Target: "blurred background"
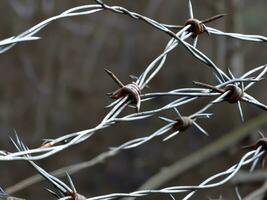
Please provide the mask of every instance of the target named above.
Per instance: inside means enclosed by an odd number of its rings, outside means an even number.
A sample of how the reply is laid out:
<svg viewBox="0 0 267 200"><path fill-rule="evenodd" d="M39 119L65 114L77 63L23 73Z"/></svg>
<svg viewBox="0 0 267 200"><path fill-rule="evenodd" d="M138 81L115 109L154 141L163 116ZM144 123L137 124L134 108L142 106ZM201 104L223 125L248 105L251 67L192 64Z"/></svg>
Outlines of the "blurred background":
<svg viewBox="0 0 267 200"><path fill-rule="evenodd" d="M42 40L20 44L0 56L0 149L15 151L8 137L14 135L14 129L29 147L38 147L44 138L54 138L70 133L91 128L98 124L109 110L103 108L112 101L104 94L118 88L102 69L108 68L118 75L125 84L131 81L130 74L139 75L162 52L170 37L146 24L108 11L104 11L92 15L63 19L53 23L37 34ZM216 114L209 120L201 119L200 124L211 136L206 137L193 128L186 131L167 142L161 142L161 137L135 149L124 151L102 163L75 173L72 177L78 191L87 197L116 192L129 192L135 190L145 183L149 178L174 163L179 167L185 159L221 138L229 135L234 138L232 143L221 147L218 151L215 147L208 151L214 153L200 158L199 164L192 163L185 169L158 186L161 188L175 185L198 184L206 178L229 167L240 159L244 152L240 147L258 138L257 129L266 133L267 117L263 110L242 103L246 122L242 124L236 106L224 103L210 109ZM100 131L91 139L51 157L36 163L48 171L89 160L111 147L119 145L131 139L150 134L166 124L155 117L150 119L128 123L122 123ZM202 19L221 13L227 13L227 16L208 25L229 32L238 32L252 34L267 35L266 14L267 5L265 0L252 1L248 0L192 0L195 17ZM6 0L0 2L1 21L0 38L3 39L18 34L41 21L75 6L93 3L93 1L49 0ZM225 71L229 67L237 77L250 69L266 63L266 46L262 43L244 42L223 37L209 36L203 33L199 39L198 48L203 52ZM191 56L181 45L180 46L170 53L164 67L152 81L144 92L168 91L176 88L193 87L192 80L214 83L210 69ZM147 0L143 1L119 0L106 0L105 3L122 6L164 23L173 24L183 24L188 17L188 0ZM5 189L36 173L28 163L22 161L0 162L0 186ZM192 199L217 199L221 196L225 199L235 199L234 182L230 182L219 188L199 192ZM53 199L43 188L49 185L45 181L13 194L16 196L31 199ZM267 103L266 80L255 85L249 92L262 102ZM211 99L203 99L179 108L181 113L187 115L203 107ZM245 196L261 185L263 180L243 183L240 187L241 194ZM174 98L161 98L142 105L142 110L160 107ZM262 120L256 127L244 129L246 137L236 139L234 130L247 126L251 119L255 123ZM175 117L175 111L162 112L162 116ZM152 196L146 199L170 199L169 196ZM135 112L130 107L126 112ZM183 196L176 195L178 200Z"/></svg>

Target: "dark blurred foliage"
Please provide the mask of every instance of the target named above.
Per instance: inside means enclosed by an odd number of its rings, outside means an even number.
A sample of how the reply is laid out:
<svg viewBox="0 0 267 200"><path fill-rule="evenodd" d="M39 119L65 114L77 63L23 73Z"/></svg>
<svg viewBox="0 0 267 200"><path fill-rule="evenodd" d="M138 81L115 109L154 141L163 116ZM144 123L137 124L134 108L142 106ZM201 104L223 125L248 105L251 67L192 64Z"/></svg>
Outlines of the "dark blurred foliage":
<svg viewBox="0 0 267 200"><path fill-rule="evenodd" d="M42 40L20 44L0 56L0 149L13 150L8 136L14 135L14 128L26 144L32 147L38 146L43 138L55 138L64 134L90 128L96 125L107 112L104 108L110 101L104 94L117 87L104 72L103 68L108 68L115 72L126 83L130 81L129 74L139 75L153 59L161 53L170 37L141 22L135 21L127 17L105 11L93 15L62 19L50 25L38 34ZM94 167L82 171L72 176L79 192L89 197L114 192L125 192L137 189L145 180L165 166L188 155L197 150L241 124L236 106L226 104L222 104L211 109L216 114L209 120L204 120L200 123L210 133L210 137L206 137L191 129L164 143L157 139L138 148L126 151ZM90 159L112 146L118 145L130 139L149 134L165 124L156 118L130 123L122 123L101 131L91 139L37 163L47 170L51 170ZM220 13L228 13L226 17L210 25L227 31L254 34L267 35L266 20L266 0L251 1L247 0L203 0L199 1L193 0L195 15L201 19ZM6 38L24 31L38 22L74 6L92 3L94 1L48 0L1 0L0 5L1 21L0 38ZM266 45L249 42L244 42L203 34L199 41L199 48L225 70L229 66L237 76L252 68L266 63ZM181 46L169 54L166 64L159 74L152 80L145 92L160 91L192 86L192 80L214 83L210 77L211 71L192 56ZM104 1L112 5L120 5L165 23L183 24L188 16L187 0L138 0ZM229 166L239 159L243 152L239 151L239 144L231 150L180 177L176 177L169 185L197 184L207 177ZM35 173L27 162L20 161L0 163L0 185L5 188ZM210 197L219 197L221 193L225 199L233 199L233 189L230 184L217 189L202 192L195 196L196 199L206 199ZM47 192L43 190L44 182L19 193L18 196L27 197L31 199L49 199ZM265 103L267 99L266 82L261 82L250 92ZM179 108L182 113L189 114L200 108L209 100L205 99ZM264 111L244 105L245 117L248 120L258 115ZM168 102L170 98L164 98L142 105L143 109L163 105ZM172 110L161 115L176 116ZM133 112L130 107L127 112Z"/></svg>

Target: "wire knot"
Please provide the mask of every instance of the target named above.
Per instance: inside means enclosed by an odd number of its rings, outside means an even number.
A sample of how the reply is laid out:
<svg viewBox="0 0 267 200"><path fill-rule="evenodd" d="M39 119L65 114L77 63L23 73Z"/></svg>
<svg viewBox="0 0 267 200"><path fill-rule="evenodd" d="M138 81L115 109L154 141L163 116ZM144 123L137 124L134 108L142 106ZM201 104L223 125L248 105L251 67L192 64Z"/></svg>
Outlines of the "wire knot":
<svg viewBox="0 0 267 200"><path fill-rule="evenodd" d="M118 99L122 97L128 96L129 99L131 104L135 105L136 108L138 113L140 109L141 99L141 90L139 86L134 82L133 82L129 84L125 85L110 71L106 69L105 70L112 79L117 83L120 88L116 90L117 91L111 93L107 93L108 96L113 99Z"/></svg>
<svg viewBox="0 0 267 200"><path fill-rule="evenodd" d="M264 138L257 139L259 140L255 143L251 145L243 147L245 149L256 149L260 146L262 146L262 147L266 152L267 150L267 138L264 137Z"/></svg>
<svg viewBox="0 0 267 200"><path fill-rule="evenodd" d="M237 86L232 84L227 85L224 89L226 93L228 90L229 92L227 96L226 94L225 100L228 102L234 104L232 103L237 103L242 97L244 94L243 90Z"/></svg>
<svg viewBox="0 0 267 200"><path fill-rule="evenodd" d="M255 143L251 145L243 147L241 148L244 149L255 150L259 147L261 146L264 151L264 154L261 159L261 164L264 169L267 158L267 138L265 137L262 138L258 139L259 140Z"/></svg>
<svg viewBox="0 0 267 200"><path fill-rule="evenodd" d="M181 131L185 130L191 126L192 126L193 122L193 121L190 117L184 116L179 117L181 118L176 119L176 123L173 126L173 127L175 130L179 130Z"/></svg>
<svg viewBox="0 0 267 200"><path fill-rule="evenodd" d="M185 24L185 26L190 25L191 25L189 29L188 30L188 31L193 33L192 37L195 38L200 34L203 34L201 33L205 32L205 28L204 23L203 24L200 20L193 18L191 18L187 20Z"/></svg>
<svg viewBox="0 0 267 200"><path fill-rule="evenodd" d="M244 90L239 87L233 84L229 84L227 85L223 88L219 88L215 86L209 84L193 81L194 84L200 86L207 88L220 93L222 94L226 92L228 92L229 93L225 96L224 100L228 102L233 104L238 102L239 101L240 101L244 94Z"/></svg>
<svg viewBox="0 0 267 200"><path fill-rule="evenodd" d="M120 88L114 92L112 93L108 93L108 96L113 99L118 99L120 98L128 95L130 100L131 100L131 103L134 104L139 103L137 102L141 100L140 99L141 91L139 87L136 83L130 83L132 84L128 84Z"/></svg>
<svg viewBox="0 0 267 200"><path fill-rule="evenodd" d="M185 23L185 25L177 25L176 28L183 28L188 25L191 25L189 29L188 28L188 32L192 32L193 33L192 37L195 38L200 34L204 33L206 30L207 34L208 32L206 29L205 24L216 20L221 18L226 15L224 14L220 14L203 20L199 20L195 18L189 18Z"/></svg>

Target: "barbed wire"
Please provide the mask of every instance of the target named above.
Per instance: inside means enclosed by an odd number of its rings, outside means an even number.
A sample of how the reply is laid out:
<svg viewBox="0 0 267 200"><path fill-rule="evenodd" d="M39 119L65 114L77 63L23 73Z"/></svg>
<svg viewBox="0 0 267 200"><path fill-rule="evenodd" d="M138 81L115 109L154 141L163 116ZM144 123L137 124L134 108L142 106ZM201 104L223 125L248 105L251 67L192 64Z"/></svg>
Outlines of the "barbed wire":
<svg viewBox="0 0 267 200"><path fill-rule="evenodd" d="M38 173L39 174L43 177L54 187L56 191L54 191L50 189L46 189L46 190L58 199L67 200L85 200L86 198L78 193L74 185L70 176L66 172L66 176L68 180L69 186L62 181L55 177L51 175L39 166L32 161L28 160L28 161ZM14 141L11 137L11 140L13 144L18 151L24 151L28 149L28 147L24 145L24 144L19 138L17 134L15 139ZM28 155L24 156L27 157L27 156Z"/></svg>
<svg viewBox="0 0 267 200"><path fill-rule="evenodd" d="M16 198L18 197L13 197L9 196L0 186L0 199L3 200L24 200L26 199Z"/></svg>
<svg viewBox="0 0 267 200"><path fill-rule="evenodd" d="M123 197L132 197L136 198L156 194L166 194L170 195L180 193L189 193L182 200L186 200L193 196L197 191L203 189L207 189L217 187L224 184L234 177L242 167L251 164L250 171L252 172L255 168L258 161L262 156L264 159L267 154L266 150L267 146L267 140L262 134L262 139L259 139L255 144L244 147L247 148L255 148L255 150L251 150L242 157L239 162L226 170L222 172L216 174L208 178L201 183L197 186L173 186L158 190L147 190L137 191L129 193L117 193L87 198L87 200L106 200L117 199ZM52 184L56 191L53 191L49 189L45 189L56 197L61 200L85 200L86 198L82 195L78 193L69 175L67 174L68 181L70 186L66 185L65 183L53 176L48 173L32 161L28 160L28 161L37 171L41 175L48 181ZM19 138L16 134L16 141L11 138L12 142L18 151L24 151L28 149ZM7 196L7 194L1 189L3 196Z"/></svg>
<svg viewBox="0 0 267 200"><path fill-rule="evenodd" d="M111 104L107 106L110 110L103 118L101 122L93 128L69 134L53 139L46 139L44 143L38 148L28 149L16 135L16 142L12 141L17 148L17 152L0 151L0 160L4 161L23 160L28 160L35 169L58 189L56 195L58 199L72 199L65 194L76 193L75 187L69 178L71 188L59 180L50 175L32 161L46 158L72 146L81 143L96 134L98 130L106 128L118 122L141 120L154 116L162 111L174 109L178 116L177 119L170 119L159 116L159 118L169 123L148 136L131 140L115 148L111 148L110 152L113 154L125 149L135 148L157 137L162 136L168 132L174 130L162 140L166 141L181 132L194 125L199 131L207 135L207 132L195 121L201 118L208 118L214 113L207 113L207 110L214 105L224 101L237 104L242 121L244 121L243 113L240 102L246 102L267 111L267 106L260 102L252 96L247 93L248 89L261 80L264 75L267 71L267 65L262 65L247 72L237 79L229 69L227 74L204 54L197 47L199 35L206 32L210 35L225 36L247 41L260 42L266 42L267 38L259 35L248 35L236 33L227 33L205 25L224 16L224 15L217 15L207 19L201 20L194 18L193 8L190 0L189 1L189 18L184 25L171 25L161 23L138 13L130 11L120 6L110 6L99 0L95 0L97 4L80 6L72 8L58 15L45 20L20 34L0 41L0 53L3 53L10 49L18 43L28 41L41 39L34 35L52 22L63 18L76 16L87 15L102 11L110 11L114 13L126 15L133 19L145 22L158 30L172 37L163 52L145 68L144 72L132 82L128 84L123 84L113 72L105 70L118 85L119 89L108 95L114 100ZM218 82L216 86L205 83L193 82L200 88L183 88L177 89L167 92L158 92L141 94L146 85L155 77L162 68L167 58L168 54L176 48L180 43L194 57L212 69L215 78ZM114 199L122 197L139 197L157 193L164 194L189 193L184 199L189 199L197 190L216 187L225 183L229 180L244 166L252 163L251 170L254 170L258 160L265 152L260 144L257 149L249 152L242 157L240 162L225 171L210 177L197 186L178 186L170 187L159 190L146 190L129 193L123 193L113 194L89 198L91 200L110 199ZM177 108L188 103L196 100L201 97L216 97L201 109L194 113L188 116L181 115ZM162 107L140 112L141 103L152 100L162 96L182 96L167 104ZM137 112L121 117L119 116L126 107L137 107ZM192 45L185 40L191 37L194 39ZM213 183L210 182L223 177L223 180ZM180 29L177 33L173 32L172 30Z"/></svg>
<svg viewBox="0 0 267 200"><path fill-rule="evenodd" d="M8 198L6 197L8 196L4 190L0 187L0 199Z"/></svg>
<svg viewBox="0 0 267 200"><path fill-rule="evenodd" d="M217 79L221 82L229 81L232 79L218 67L204 54L194 47L196 45L196 41L192 47L192 45L184 41L195 34L192 28L195 24L186 24L180 31L175 34L169 29L170 25L164 25L154 20L134 12L132 12L120 6L109 6L100 1L95 1L99 4L91 5L79 6L66 11L57 16L48 19L40 23L19 35L14 38L19 39L23 39L31 37L43 28L53 21L61 18L82 15L90 14L104 10L108 10L120 14L125 14L135 19L144 21L157 29L166 33L173 37L168 43L163 53L156 58L137 79L135 82L125 85L131 88L136 85L136 87L141 91L153 78L163 66L167 58L167 54L175 48L180 43L195 57L213 69ZM120 96L123 96L107 107L113 107L110 111L96 127L86 130L65 135L56 139L51 139L45 140L45 144L40 147L25 151L12 153L4 151L0 151L0 160L16 160L25 159L25 155L29 155L27 159L36 160L43 159L81 142L91 137L99 130L110 126L118 121L122 121L126 119L118 119L117 117L131 102L130 96L133 89L126 88L130 90ZM259 42L265 42L266 38L262 36L258 36L242 35L242 33L238 39L244 38ZM247 95L242 99L251 103L259 103L253 98ZM139 120L147 117L151 117L151 114L132 118L130 120ZM189 8L191 17L193 16L193 12L190 0L189 2ZM183 102L188 102L197 98L191 98L186 97ZM203 25L205 30L208 31L207 27L201 22L197 21L199 25ZM5 46L4 49L8 49L17 43L15 42L9 46ZM172 105L168 105L164 108L176 107ZM230 36L236 37L235 33ZM228 32L225 36L229 36ZM220 32L219 34L223 35L224 34ZM181 100L178 100L182 105Z"/></svg>
<svg viewBox="0 0 267 200"><path fill-rule="evenodd" d="M137 191L129 193L117 193L106 195L93 197L86 199L89 200L107 200L116 199L124 197L141 197L156 194L170 194L185 193L189 193L185 198L184 196L183 200L186 200L193 196L197 191L203 189L207 189L217 187L224 184L230 180L233 176L235 176L238 171L244 166L255 163L264 153L265 150L263 151L261 146L254 150L249 152L244 155L237 164L236 164L224 171L216 174L210 177L205 180L200 184L197 186L173 186L158 190L147 190ZM222 180L218 180L216 179L221 179ZM214 182L211 181L216 181Z"/></svg>
<svg viewBox="0 0 267 200"><path fill-rule="evenodd" d="M208 117L212 114L205 114L206 110L215 104L222 101L222 100L226 101L228 100L224 98L229 94L229 91L223 91L224 93L222 96L220 92L213 90L219 90L229 85L234 84L237 86L242 84L242 95L240 99L248 102L253 104L266 110L266 106L258 101L254 98L244 92L251 87L255 83L260 80L267 70L267 66L261 66L256 68L249 71L239 78L234 78L231 80L220 84L216 86L212 86L205 84L205 85L195 82L195 84L202 85L210 88L211 89L201 88L188 88L177 89L167 93L156 93L144 94L144 97L151 97L155 98L156 96L181 95L181 89L183 95L193 96L193 98L188 97L187 99L183 98L174 101L159 109L141 112L128 115L124 117L118 118L113 118L113 122L130 121L147 118L153 115L164 110L175 108L191 101L196 100L196 96L202 97L203 96L220 96L200 110L194 113L189 116L190 119L200 117ZM177 121L161 117L160 118L170 123L148 136L131 140L116 148L112 148L113 151L116 152L122 149L127 149L131 148L136 147L147 142L156 137L161 136L168 131L174 128L175 124L180 121ZM208 134L195 122L191 122L202 132ZM180 130L176 130L175 133L170 134L171 137L166 137L165 140L169 139L174 136L180 132ZM243 121L243 116L241 107L238 101L239 112L240 111L241 118ZM255 78L247 77L256 73L257 72L261 72ZM249 101L245 97L253 99ZM182 116L178 113L180 120ZM247 82L247 85L243 84Z"/></svg>
<svg viewBox="0 0 267 200"><path fill-rule="evenodd" d="M214 92L215 89L219 90L229 85L229 84L233 84L237 86L242 84L243 95L239 98L243 100L247 96L252 97L244 92L249 89L256 82L260 81L262 77L267 71L267 66L260 66L246 73L239 78L233 78L232 80L219 84L213 88L208 89L204 88L186 88L178 89L165 93L154 93L144 94L143 97L154 98L160 96L177 95L186 96L186 95L195 97L197 96L202 97L209 96L220 96L208 104L203 108L196 112L188 116L182 116L178 110L177 111L178 104L174 104L172 102L166 106L160 109L148 111L144 111L143 113L137 113L126 116L118 119L113 119L119 121L130 121L131 118L142 117L153 113L162 112L165 108L169 109L174 108L178 116L176 120L169 119L164 117L159 118L169 123L162 127L153 133L145 137L137 138L129 141L117 147L110 148L112 153L116 153L124 149L129 149L137 147L157 137L163 136L166 133L171 130L175 131L162 140L165 141L177 135L180 132L185 130L193 125L201 132L207 135L207 132L196 123L197 118L209 118L213 113L205 113L209 108L219 102L224 101L231 100L230 95L228 98L224 98L232 91L224 91L224 95L221 95L221 92ZM258 101L254 98L249 102L266 110L266 106ZM237 102L241 117L244 122L243 113L240 104L240 102ZM247 77L256 73L257 72L260 72L255 78ZM189 98L189 102L193 100ZM243 84L247 82L247 85ZM180 107L183 104L179 104ZM177 100L173 101L176 103ZM183 103L186 101L182 101Z"/></svg>
<svg viewBox="0 0 267 200"><path fill-rule="evenodd" d="M92 136L96 131L100 129L105 128L113 123L112 118L116 117L129 103L126 97L119 99L116 103L111 111L107 114L99 125L94 128L87 130L78 132L71 134L66 135L57 139L51 140L45 140L49 142L44 145L45 148L39 148L23 152L19 152L12 154L8 153L4 151L0 152L0 160L27 159L31 159L35 160L44 158L49 156L73 145L79 143ZM144 83L145 78L151 69L156 65L159 60L160 62L155 71L159 71L166 59L167 53L174 49L178 44L173 38L167 45L165 51L147 67L147 70L139 78L135 83L141 88L149 82L147 81ZM30 153L36 154L42 152L48 152L41 156L37 156L34 158L30 156L26 158L22 156ZM52 146L58 143L65 142L69 139L71 141L66 144L57 146ZM182 34L187 29L184 29L177 33L178 36ZM191 33L184 35L183 39L190 37ZM155 72L149 77L150 81L156 74Z"/></svg>
<svg viewBox="0 0 267 200"><path fill-rule="evenodd" d="M107 127L115 123L114 118L118 116L121 111L130 103L128 100L128 96L118 99L109 112L98 125L94 128L74 133L63 136L53 140L46 140L46 143L40 148L24 151L13 153L9 153L5 151L0 151L0 160L29 159L36 160L45 158L71 146L79 143L94 135L96 131ZM163 63L161 60L162 58L165 63L166 55L161 53L159 60L157 57L156 62L154 62L149 66L150 68L154 67L158 60L160 62L158 67L161 67ZM172 49L174 48L174 44L177 45L179 44L172 39L171 43L167 44L167 51L170 51L168 47L172 45ZM34 157L29 155L27 158L23 155L34 154L38 154L40 153L44 153L43 155ZM57 146L53 146L56 144L61 144ZM136 120L141 118L135 118ZM139 79L134 83L136 83Z"/></svg>

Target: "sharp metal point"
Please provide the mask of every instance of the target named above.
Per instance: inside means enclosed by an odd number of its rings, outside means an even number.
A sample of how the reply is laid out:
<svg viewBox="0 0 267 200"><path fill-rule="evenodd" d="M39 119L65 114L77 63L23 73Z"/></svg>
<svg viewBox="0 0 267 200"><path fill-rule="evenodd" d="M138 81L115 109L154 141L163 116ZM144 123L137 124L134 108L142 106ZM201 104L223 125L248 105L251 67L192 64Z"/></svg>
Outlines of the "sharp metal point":
<svg viewBox="0 0 267 200"><path fill-rule="evenodd" d="M174 109L180 119L182 116L176 107L174 107Z"/></svg>
<svg viewBox="0 0 267 200"><path fill-rule="evenodd" d="M241 121L244 122L244 118L242 109L240 101L238 101L237 104L240 115Z"/></svg>
<svg viewBox="0 0 267 200"><path fill-rule="evenodd" d="M193 43L193 47L196 48L197 47L198 37L197 35L194 39Z"/></svg>
<svg viewBox="0 0 267 200"><path fill-rule="evenodd" d="M172 138L178 134L180 133L179 129L178 131L176 131L165 138L163 140L164 142Z"/></svg>
<svg viewBox="0 0 267 200"><path fill-rule="evenodd" d="M122 88L124 85L118 78L114 73L109 70L105 68L104 67L105 72L115 81L116 84L117 82L118 86Z"/></svg>
<svg viewBox="0 0 267 200"><path fill-rule="evenodd" d="M201 21L203 24L204 24L214 21L223 17L227 15L228 14L222 13L224 14L219 14L206 19Z"/></svg>
<svg viewBox="0 0 267 200"><path fill-rule="evenodd" d="M176 121L163 117L159 116L159 120L160 119L167 122L172 123Z"/></svg>
<svg viewBox="0 0 267 200"><path fill-rule="evenodd" d="M230 68L227 68L229 74L232 79L235 79L235 77L232 72Z"/></svg>
<svg viewBox="0 0 267 200"><path fill-rule="evenodd" d="M189 0L188 3L189 11L189 15L192 20L194 18L193 9L193 8L191 0Z"/></svg>
<svg viewBox="0 0 267 200"><path fill-rule="evenodd" d="M199 129L201 133L206 134L204 135L208 136L210 135L199 125L198 125L194 120L193 123L197 129Z"/></svg>
<svg viewBox="0 0 267 200"><path fill-rule="evenodd" d="M71 187L74 193L77 193L76 189L72 180L69 174L66 172L66 176Z"/></svg>
<svg viewBox="0 0 267 200"><path fill-rule="evenodd" d="M261 138L265 138L264 134L260 131L258 129L258 134L259 134Z"/></svg>

